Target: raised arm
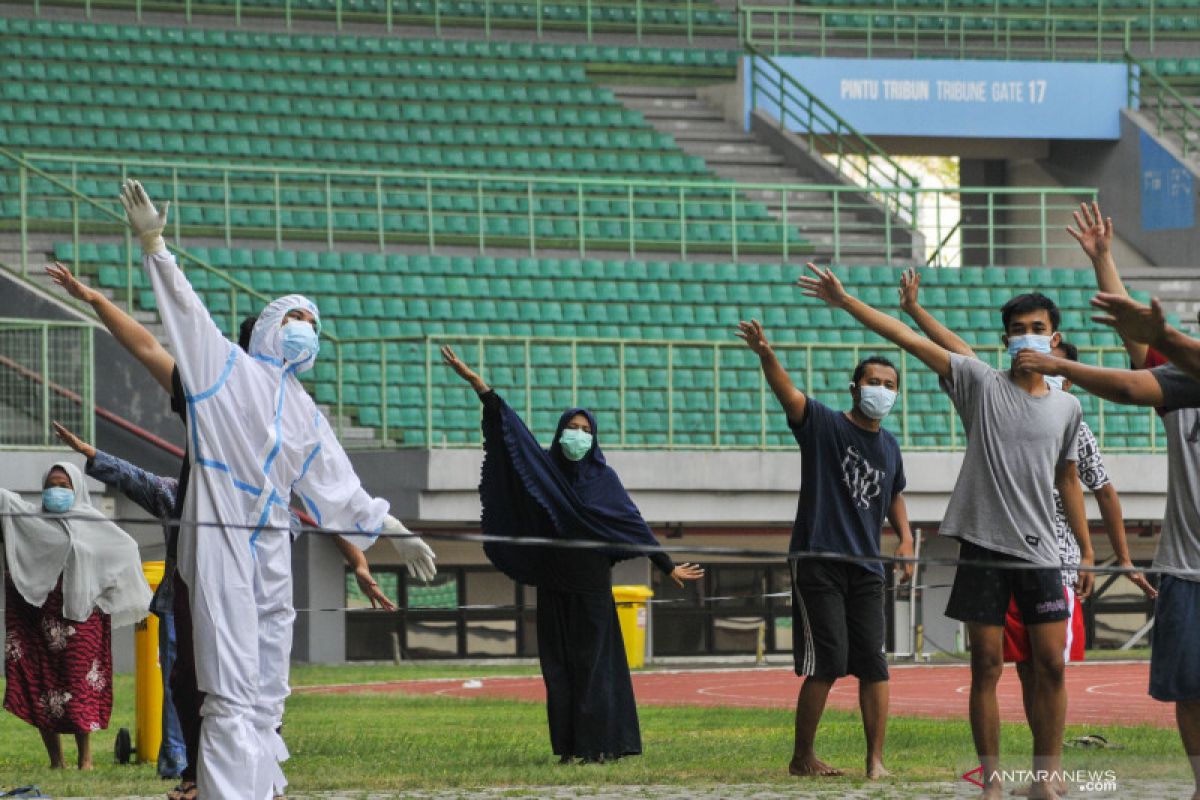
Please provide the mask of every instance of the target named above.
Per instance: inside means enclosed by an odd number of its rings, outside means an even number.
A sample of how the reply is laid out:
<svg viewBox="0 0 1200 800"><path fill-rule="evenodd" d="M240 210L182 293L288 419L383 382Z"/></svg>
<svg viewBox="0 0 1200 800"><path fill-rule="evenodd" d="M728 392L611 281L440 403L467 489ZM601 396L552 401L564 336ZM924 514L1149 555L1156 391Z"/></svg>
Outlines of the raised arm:
<svg viewBox="0 0 1200 800"><path fill-rule="evenodd" d="M1080 211L1073 213L1075 228L1068 226L1067 231L1079 244L1091 262L1100 292L1128 297L1128 293L1119 276L1111 250L1113 235L1112 217L1103 217L1097 202L1091 204L1081 203ZM1123 342L1133 364L1137 368L1144 366L1148 349L1146 345L1123 336Z"/></svg>
<svg viewBox="0 0 1200 800"><path fill-rule="evenodd" d="M1119 369L1092 366L1046 354L1040 354L1030 350L1022 350L1014 359L1013 365L1016 370L1063 376L1084 390L1102 399L1126 405L1150 406L1157 407L1163 405L1164 397L1160 383L1150 371Z"/></svg>
<svg viewBox="0 0 1200 800"><path fill-rule="evenodd" d="M1117 490L1112 483L1107 483L1093 492L1098 505L1105 530L1118 565L1124 567L1132 567L1132 562L1128 546L1122 508ZM1157 596L1157 592L1140 571L1138 572L1126 573L1126 577L1134 583L1148 598L1153 599Z"/></svg>
<svg viewBox="0 0 1200 800"><path fill-rule="evenodd" d="M1200 380L1200 341L1186 335L1166 323L1164 312L1158 299L1153 297L1149 306L1138 302L1126 295L1099 293L1092 299L1092 305L1105 313L1093 316L1093 320L1114 328L1124 339L1152 346L1178 368L1196 380Z"/></svg>
<svg viewBox="0 0 1200 800"><path fill-rule="evenodd" d="M453 349L448 345L443 345L440 350L444 362L454 370L456 374L468 382L478 395L483 395L490 391L491 387L463 361L459 359Z"/></svg>
<svg viewBox="0 0 1200 800"><path fill-rule="evenodd" d="M1079 545L1081 566L1090 566L1094 564L1094 557L1081 487L1075 461L1064 461L1058 466L1055 482L1061 498L1068 524ZM1091 592L1094 581L1094 573L1080 570L1076 588L1079 597L1084 600Z"/></svg>
<svg viewBox="0 0 1200 800"><path fill-rule="evenodd" d="M821 270L810 262L808 266L815 276L801 276L798 282L804 288L804 295L820 299L832 307L843 309L868 329L887 339L919 359L942 378L950 377L951 363L949 351L917 333L902 322L873 308L847 293L839 280L830 269Z"/></svg>
<svg viewBox="0 0 1200 800"><path fill-rule="evenodd" d="M761 323L757 320L740 322L735 335L742 339L746 344L760 359L760 365L767 382L791 422L798 424L803 422L807 405L807 397L803 392L795 387L788 374L778 360L766 337Z"/></svg>
<svg viewBox="0 0 1200 800"><path fill-rule="evenodd" d="M145 367L154 379L170 394L172 390L171 377L175 364L174 359L148 330L122 310L102 293L85 285L74 276L68 268L59 262L46 267L47 274L71 296L89 305L116 340Z"/></svg>
<svg viewBox="0 0 1200 800"><path fill-rule="evenodd" d="M190 394L201 394L218 386L238 350L216 326L208 312L168 250L161 236L167 217L169 203L159 212L138 182L128 179L122 186L120 199L126 210L131 228L141 242L143 250L143 264L151 280L161 319L185 388ZM165 388L170 391L169 380Z"/></svg>
<svg viewBox="0 0 1200 800"><path fill-rule="evenodd" d="M936 344L951 352L975 359L977 354L962 338L952 331L921 306L918 299L920 275L916 267L910 267L902 273L899 294L900 308L911 317L925 335Z"/></svg>

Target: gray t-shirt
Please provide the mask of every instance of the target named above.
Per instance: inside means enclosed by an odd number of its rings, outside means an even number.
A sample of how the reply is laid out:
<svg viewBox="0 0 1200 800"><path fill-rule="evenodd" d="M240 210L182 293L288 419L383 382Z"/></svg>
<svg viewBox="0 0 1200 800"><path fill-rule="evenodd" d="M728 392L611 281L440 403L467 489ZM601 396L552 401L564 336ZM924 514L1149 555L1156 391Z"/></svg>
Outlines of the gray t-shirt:
<svg viewBox="0 0 1200 800"><path fill-rule="evenodd" d="M939 533L965 540L984 548L1040 564L1061 567L1054 521L1056 470L1065 462L1076 462L1082 410L1079 401L1067 392L1053 390L1036 398L1015 384L1006 371L997 370L977 359L951 354L951 376L941 382L963 421L967 442L964 460Z"/></svg>
<svg viewBox="0 0 1200 800"><path fill-rule="evenodd" d="M1168 471L1166 509L1164 514L1161 538L1153 564L1155 568L1192 571L1177 577L1200 582L1200 409L1200 384L1174 366L1169 364L1151 369L1163 392L1164 404L1160 409L1168 445Z"/></svg>

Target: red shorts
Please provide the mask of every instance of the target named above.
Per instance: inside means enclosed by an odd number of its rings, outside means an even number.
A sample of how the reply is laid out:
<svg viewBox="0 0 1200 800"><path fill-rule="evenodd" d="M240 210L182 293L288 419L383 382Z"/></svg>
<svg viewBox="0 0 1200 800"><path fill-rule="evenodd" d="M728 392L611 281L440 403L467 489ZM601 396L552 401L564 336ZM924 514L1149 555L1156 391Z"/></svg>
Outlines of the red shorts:
<svg viewBox="0 0 1200 800"><path fill-rule="evenodd" d="M1003 657L1005 662L1025 662L1031 657L1029 637L1015 601L1011 598L1004 625ZM1072 587L1064 586L1064 592L1070 612L1070 616L1067 621L1067 636L1064 657L1065 662L1078 662L1084 660L1086 634L1085 636L1082 606Z"/></svg>

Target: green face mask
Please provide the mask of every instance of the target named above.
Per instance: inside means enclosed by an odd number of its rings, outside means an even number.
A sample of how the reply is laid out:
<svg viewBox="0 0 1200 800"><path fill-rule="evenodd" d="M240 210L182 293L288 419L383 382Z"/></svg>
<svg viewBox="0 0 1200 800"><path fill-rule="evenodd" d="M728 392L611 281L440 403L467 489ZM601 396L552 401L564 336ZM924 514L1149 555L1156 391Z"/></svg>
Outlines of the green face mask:
<svg viewBox="0 0 1200 800"><path fill-rule="evenodd" d="M565 429L560 436L560 444L564 454L570 461L579 461L591 450L593 443L593 435L580 429Z"/></svg>

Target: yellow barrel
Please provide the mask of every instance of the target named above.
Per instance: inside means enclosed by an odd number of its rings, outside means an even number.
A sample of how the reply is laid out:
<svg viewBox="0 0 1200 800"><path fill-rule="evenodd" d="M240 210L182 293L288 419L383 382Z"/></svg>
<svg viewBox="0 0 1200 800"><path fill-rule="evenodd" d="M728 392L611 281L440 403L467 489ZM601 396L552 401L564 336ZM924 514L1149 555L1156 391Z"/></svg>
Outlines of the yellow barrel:
<svg viewBox="0 0 1200 800"><path fill-rule="evenodd" d="M637 585L614 585L613 596L617 606L617 611L628 661L630 668L643 668L645 661L645 646L648 602L654 593L649 587Z"/></svg>
<svg viewBox="0 0 1200 800"><path fill-rule="evenodd" d="M138 762L157 762L162 736L163 678L158 648L159 620L152 613L136 625L135 632L136 751ZM143 562L144 574L152 590L156 589L164 577L164 561Z"/></svg>

